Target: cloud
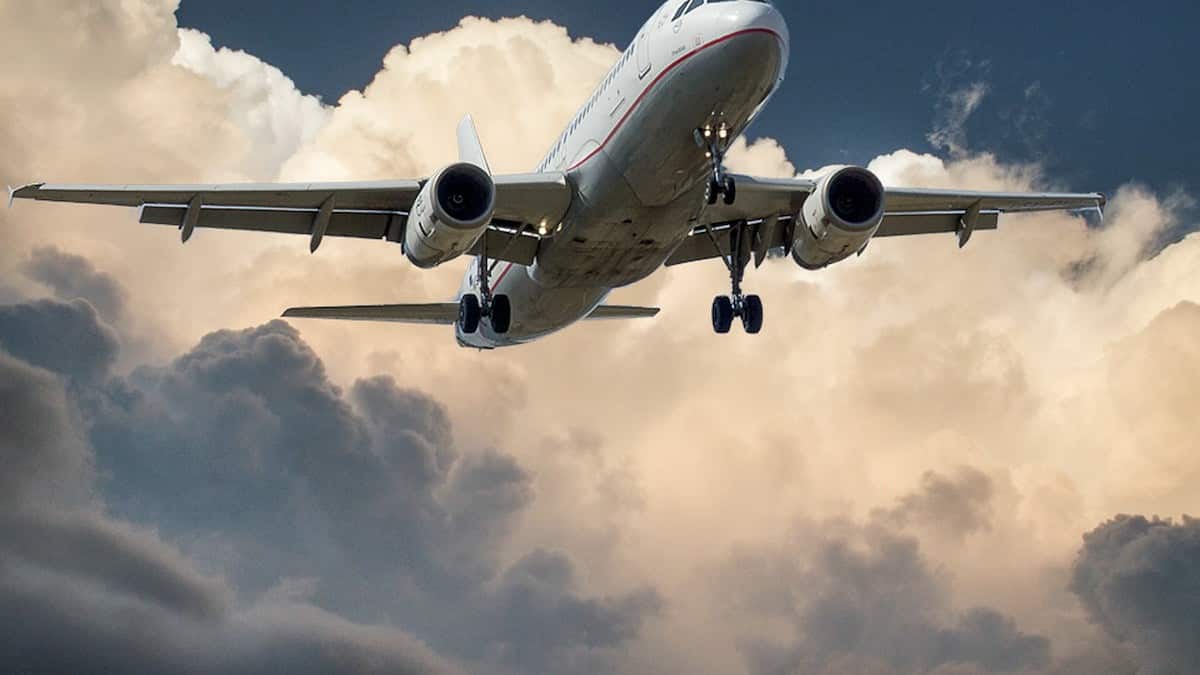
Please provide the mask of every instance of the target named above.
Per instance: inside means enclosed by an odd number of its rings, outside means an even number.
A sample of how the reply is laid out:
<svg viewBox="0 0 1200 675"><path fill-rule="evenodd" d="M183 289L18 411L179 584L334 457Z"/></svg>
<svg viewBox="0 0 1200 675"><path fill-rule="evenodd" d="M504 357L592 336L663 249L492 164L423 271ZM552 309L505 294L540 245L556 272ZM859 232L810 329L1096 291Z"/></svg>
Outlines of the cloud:
<svg viewBox="0 0 1200 675"><path fill-rule="evenodd" d="M1070 589L1079 597L1091 618L1116 640L1131 642L1136 648L1143 674L1158 675L1196 672L1200 667L1200 651L1194 642L1200 626L1200 521L1185 516L1180 522L1122 514L1084 535L1084 544L1074 564Z"/></svg>
<svg viewBox="0 0 1200 675"><path fill-rule="evenodd" d="M30 258L22 267L22 272L29 278L48 286L60 300L69 301L77 299L84 299L95 308L100 315L110 321L121 318L127 298L126 290L109 275L98 271L90 261L81 256L64 252L53 246L35 248Z"/></svg>
<svg viewBox="0 0 1200 675"><path fill-rule="evenodd" d="M791 533L789 544L771 554L738 560L728 575L741 580L737 587L753 590L742 598L757 615L774 615L786 628L784 641L766 641L758 630L743 632L743 648L753 673L846 673L849 666L882 673L926 673L967 666L979 672L1021 672L1047 666L1051 647L1048 638L1020 630L1013 619L987 607L973 607L956 614L949 609L950 587L922 556L917 539L893 532L877 523L861 526L846 521L802 524Z"/></svg>
<svg viewBox="0 0 1200 675"><path fill-rule="evenodd" d="M945 93L938 105L938 115L932 132L926 137L933 147L949 152L953 156L961 156L967 153L967 122L982 103L990 88L985 82L973 82L966 86Z"/></svg>
<svg viewBox="0 0 1200 675"><path fill-rule="evenodd" d="M931 92L935 96L933 129L925 138L934 148L947 152L956 159L966 158L970 155L967 139L967 124L991 90L989 82L992 63L988 60L973 59L965 50L948 49L941 59L936 63L931 77L922 83L922 91Z"/></svg>
<svg viewBox="0 0 1200 675"><path fill-rule="evenodd" d="M7 628L0 642L0 659L13 668L33 672L264 672L292 663L296 672L321 672L333 668L363 672L433 673L453 670L418 641L393 628L355 625L306 604L283 606L260 603L241 607L232 590L222 579L199 572L187 558L153 532L107 516L93 489L93 456L63 380L0 352L0 401L6 413L0 432L0 455L5 459L3 486L4 514L0 518L0 616Z"/></svg>
<svg viewBox="0 0 1200 675"><path fill-rule="evenodd" d="M51 457L55 442L78 453L58 462L80 473L94 464L102 477L98 485L114 521L92 510L10 521L6 540L27 567L86 576L107 588L196 621L227 620L234 593L267 596L286 579L310 578L316 581L304 598L338 626L390 617L429 633L429 642L467 658L489 660L525 673L572 661L575 650L594 656L634 638L643 619L660 608L658 596L649 589L592 598L574 581L574 562L564 553L543 551L507 566L492 552L532 500L529 475L513 458L495 450L463 455L455 447L451 425L443 408L423 393L400 388L390 376L358 381L348 395L329 381L321 362L292 326L277 321L253 329L213 333L166 366L139 366L128 378L111 374L60 405L79 411L81 419L63 424L61 409L54 428L88 428L89 438L51 439L39 451ZM195 576L197 564L220 572L232 586ZM136 530L128 521L152 524L160 535ZM9 324L36 323L35 315L18 314ZM166 548L158 535L180 543L183 554ZM47 416L30 409L26 418L35 422ZM35 468L43 458L30 455L25 462ZM15 506L38 501L32 492Z"/></svg>
<svg viewBox="0 0 1200 675"><path fill-rule="evenodd" d="M936 527L954 536L963 536L989 527L991 519L991 503L994 489L991 478L978 470L968 467L962 467L952 476L945 476L933 471L927 472L922 476L920 491L905 496L891 509L878 511L875 516L902 528L911 524L923 524Z"/></svg>
<svg viewBox="0 0 1200 675"><path fill-rule="evenodd" d="M66 375L82 379L93 379L102 376L115 362L121 343L114 330L100 319L95 309L86 300L74 300L66 303L53 300L42 300L16 305L0 306L0 347L32 364Z"/></svg>
<svg viewBox="0 0 1200 675"><path fill-rule="evenodd" d="M179 47L171 62L213 83L228 97L227 113L246 139L246 147L238 162L244 175L261 180L273 180L283 162L312 140L329 119L331 111L315 97L302 94L280 70L243 51L225 48L214 49L210 36L192 29L179 29Z"/></svg>
<svg viewBox="0 0 1200 675"><path fill-rule="evenodd" d="M525 171L536 165L555 137L620 54L613 46L597 44L587 37L574 41L563 27L522 17L490 20L467 16L452 30L418 38L409 45L396 47L385 57L382 69L363 91L346 93L317 138L286 163L285 174L297 178L364 178L427 175L457 158L453 140L458 119L473 112L494 171Z"/></svg>

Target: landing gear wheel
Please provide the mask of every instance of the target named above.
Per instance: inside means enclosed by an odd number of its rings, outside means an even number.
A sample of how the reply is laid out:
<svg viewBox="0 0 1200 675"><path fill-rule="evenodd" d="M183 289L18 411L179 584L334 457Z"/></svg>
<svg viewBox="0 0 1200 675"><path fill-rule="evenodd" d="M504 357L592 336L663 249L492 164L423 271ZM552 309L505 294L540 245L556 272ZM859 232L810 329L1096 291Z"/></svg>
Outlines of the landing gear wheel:
<svg viewBox="0 0 1200 675"><path fill-rule="evenodd" d="M736 184L734 180L731 176L725 176L723 188L722 190L724 203L727 205L734 205L736 198Z"/></svg>
<svg viewBox="0 0 1200 675"><path fill-rule="evenodd" d="M705 203L710 206L715 205L718 201L721 191L719 184L715 180L710 179L707 184L705 194Z"/></svg>
<svg viewBox="0 0 1200 675"><path fill-rule="evenodd" d="M715 332L719 334L725 334L729 332L734 318L734 310L731 298L727 296L718 296L714 298L712 305L712 323Z"/></svg>
<svg viewBox="0 0 1200 675"><path fill-rule="evenodd" d="M502 335L507 333L510 327L512 314L511 303L507 295L502 294L493 296L490 311L490 315L489 319L493 330L496 334Z"/></svg>
<svg viewBox="0 0 1200 675"><path fill-rule="evenodd" d="M748 295L744 297L741 318L744 330L748 334L757 334L761 331L763 320L763 307L761 299L758 295Z"/></svg>
<svg viewBox="0 0 1200 675"><path fill-rule="evenodd" d="M458 326L460 330L463 334L474 334L478 329L481 317L481 306L478 296L471 294L466 294L461 297L459 305Z"/></svg>

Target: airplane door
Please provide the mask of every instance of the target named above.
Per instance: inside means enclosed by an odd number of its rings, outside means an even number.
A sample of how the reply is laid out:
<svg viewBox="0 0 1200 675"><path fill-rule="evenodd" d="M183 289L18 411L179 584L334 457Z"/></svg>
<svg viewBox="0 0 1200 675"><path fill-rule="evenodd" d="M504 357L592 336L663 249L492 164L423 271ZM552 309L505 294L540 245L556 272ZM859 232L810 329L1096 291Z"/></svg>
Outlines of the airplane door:
<svg viewBox="0 0 1200 675"><path fill-rule="evenodd" d="M649 39L650 31L645 29L638 39L638 43L636 47L636 56L638 68L639 79L644 78L650 71L652 66L651 62L649 46Z"/></svg>

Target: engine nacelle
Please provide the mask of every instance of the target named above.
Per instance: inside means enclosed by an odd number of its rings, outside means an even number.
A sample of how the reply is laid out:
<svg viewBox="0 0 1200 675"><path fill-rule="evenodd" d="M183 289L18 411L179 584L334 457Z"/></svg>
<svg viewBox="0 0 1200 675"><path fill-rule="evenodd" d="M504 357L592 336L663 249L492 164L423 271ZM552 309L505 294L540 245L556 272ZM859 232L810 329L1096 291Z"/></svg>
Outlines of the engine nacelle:
<svg viewBox="0 0 1200 675"><path fill-rule="evenodd" d="M822 177L804 203L795 228L793 258L803 268L816 270L841 260L863 249L878 229L884 217L885 192L879 179L869 170L859 167L846 167Z"/></svg>
<svg viewBox="0 0 1200 675"><path fill-rule="evenodd" d="M494 181L487 171L472 163L458 163L445 168L428 181L418 195L409 214L404 239L404 251L411 262L418 267L428 269L449 261L470 250L484 233L493 216L496 192Z"/></svg>

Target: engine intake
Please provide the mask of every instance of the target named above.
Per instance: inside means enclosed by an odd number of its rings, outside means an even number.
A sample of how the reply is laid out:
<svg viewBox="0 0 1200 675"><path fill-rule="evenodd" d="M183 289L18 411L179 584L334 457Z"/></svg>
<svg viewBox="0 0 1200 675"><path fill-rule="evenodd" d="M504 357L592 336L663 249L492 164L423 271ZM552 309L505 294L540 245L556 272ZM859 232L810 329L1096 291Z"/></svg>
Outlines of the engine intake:
<svg viewBox="0 0 1200 675"><path fill-rule="evenodd" d="M469 251L484 233L493 216L496 193L494 180L483 168L470 163L458 163L445 168L428 181L417 196L408 218L404 241L404 251L413 264L422 268L431 268L453 259Z"/></svg>
<svg viewBox="0 0 1200 675"><path fill-rule="evenodd" d="M884 216L885 192L879 179L869 170L859 167L845 167L819 179L812 194L805 201L798 220L793 248L793 259L805 269L820 269L862 250L877 230Z"/></svg>

